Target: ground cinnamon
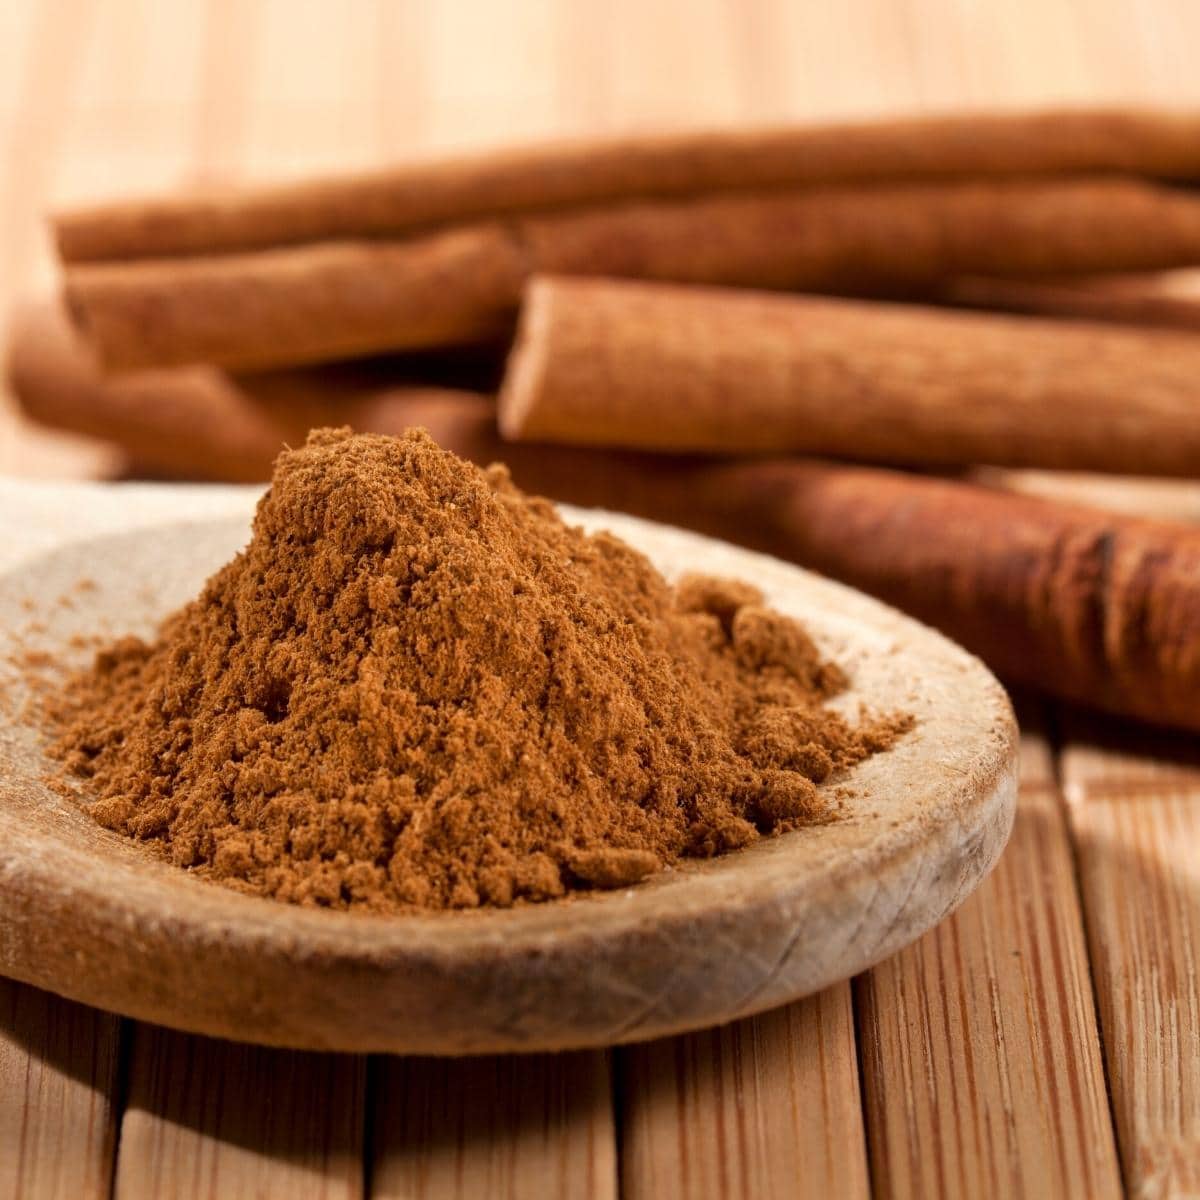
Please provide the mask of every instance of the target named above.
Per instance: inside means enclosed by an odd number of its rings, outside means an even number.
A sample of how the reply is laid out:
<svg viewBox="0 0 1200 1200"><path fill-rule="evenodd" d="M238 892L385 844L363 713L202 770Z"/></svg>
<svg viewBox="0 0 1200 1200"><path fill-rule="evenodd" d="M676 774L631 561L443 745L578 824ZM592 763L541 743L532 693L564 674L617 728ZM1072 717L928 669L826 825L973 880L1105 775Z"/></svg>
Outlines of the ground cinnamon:
<svg viewBox="0 0 1200 1200"><path fill-rule="evenodd" d="M1123 178L1083 177L812 188L787 191L720 193L533 214L401 240L324 242L238 253L67 265L64 290L71 311L110 369L197 363L253 369L472 340L512 325L527 277L536 272L596 275L792 290L883 294L933 288L948 279L968 275L1029 276L1170 268L1200 262L1200 198L1185 189Z"/></svg>
<svg viewBox="0 0 1200 1200"><path fill-rule="evenodd" d="M246 550L211 579L198 599L167 620L153 644L130 637L103 650L56 708L60 754L89 784L90 810L104 825L160 847L174 863L239 888L298 903L361 908L464 908L553 898L575 889L624 887L685 857L715 855L831 815L830 794L817 785L890 744L909 724L896 716L850 724L823 703L847 684L841 670L822 659L801 625L767 608L750 585L692 577L673 590L641 555L609 535L588 536L563 524L550 505L517 492L501 467L483 474L416 433L395 440L326 430L281 456Z"/></svg>
<svg viewBox="0 0 1200 1200"><path fill-rule="evenodd" d="M946 465L990 464L1185 476L1200 474L1200 422L1197 417L1200 341L1194 334L941 309L923 306L597 279L542 277L531 282L500 400L500 429L516 439L682 452L822 454L861 461Z"/></svg>
<svg viewBox="0 0 1200 1200"><path fill-rule="evenodd" d="M1098 109L909 118L824 126L712 132L544 146L413 165L360 176L219 193L110 204L64 214L54 222L58 245L65 262L214 253L309 241L385 235L482 217L642 198L818 184L1064 173L1121 173L1184 179L1200 179L1200 117L1185 112Z"/></svg>

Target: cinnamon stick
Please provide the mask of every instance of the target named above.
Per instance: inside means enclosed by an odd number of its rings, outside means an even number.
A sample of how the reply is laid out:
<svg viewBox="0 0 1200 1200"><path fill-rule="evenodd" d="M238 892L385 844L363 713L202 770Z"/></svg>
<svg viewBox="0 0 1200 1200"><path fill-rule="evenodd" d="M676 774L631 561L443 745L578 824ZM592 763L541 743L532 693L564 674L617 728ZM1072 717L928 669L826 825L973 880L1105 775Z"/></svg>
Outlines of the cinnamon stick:
<svg viewBox="0 0 1200 1200"><path fill-rule="evenodd" d="M669 451L821 454L863 461L957 465L980 463L1167 475L1200 475L1200 336L891 304L595 279L540 277L531 283L500 401L500 429L512 439Z"/></svg>
<svg viewBox="0 0 1200 1200"><path fill-rule="evenodd" d="M1161 268L1200 261L1200 195L1130 179L1077 180L965 182L708 196L537 216L396 242L323 243L238 254L72 266L66 272L67 301L111 369L205 361L235 368L258 368L474 339L512 320L525 278L534 270L832 292L903 291L970 274L1029 276Z"/></svg>
<svg viewBox="0 0 1200 1200"><path fill-rule="evenodd" d="M1086 505L1117 513L1200 525L1200 482L1193 479L1102 475L1086 473L981 467L971 470L966 477L989 486L1054 500Z"/></svg>
<svg viewBox="0 0 1200 1200"><path fill-rule="evenodd" d="M534 268L545 273L588 274L785 289L854 292L919 289L955 276L978 274L1003 278L1153 269L1200 263L1200 195L1187 190L1130 179L1092 178L964 181L701 197L683 201L598 208L528 219L518 225Z"/></svg>
<svg viewBox="0 0 1200 1200"><path fill-rule="evenodd" d="M934 117L754 131L716 132L537 147L415 165L354 177L203 195L103 205L64 214L54 222L60 253L67 262L215 253L310 241L399 234L429 226L484 217L640 198L819 184L1053 173L1124 173L1180 179L1200 179L1200 118L1194 114L1111 109Z"/></svg>
<svg viewBox="0 0 1200 1200"><path fill-rule="evenodd" d="M460 388L409 382L386 382L385 370L358 369L349 364L238 376L207 366L149 370L107 377L57 305L43 303L19 308L11 323L7 366L9 387L25 416L42 425L114 443L142 468L156 475L229 482L256 482L269 478L274 458L286 445L301 445L311 427L348 424L361 431L398 434L413 426L426 426L452 443L460 426L494 428L494 405L490 397Z"/></svg>
<svg viewBox="0 0 1200 1200"><path fill-rule="evenodd" d="M785 558L860 588L939 628L987 661L1002 677L1091 707L1200 732L1200 529L1178 522L1145 519L958 482L886 470L791 459L725 461L666 459L592 452L591 467L583 449L564 450L559 459L546 447L527 446L538 453L513 468L518 483L574 502L617 509L691 528Z"/></svg>
<svg viewBox="0 0 1200 1200"><path fill-rule="evenodd" d="M1200 273L1192 269L1152 274L1107 275L1091 277L1023 280L976 277L950 281L940 292L940 300L969 307L1055 317L1066 317L1200 332Z"/></svg>
<svg viewBox="0 0 1200 1200"><path fill-rule="evenodd" d="M348 383L339 388L317 373L290 372L275 399L254 392L263 378L231 381L214 371L161 371L104 380L60 320L57 339L45 340L45 320L36 314L23 318L14 331L10 374L24 409L68 428L114 435L147 464L194 477L265 479L281 443L297 444L310 424L349 424L361 430L393 433L423 423L442 444L479 463L507 459L517 482L529 490L586 505L623 510L723 537L817 569L874 593L955 636L1009 679L1116 712L1200 731L1200 530L1179 523L1143 520L1047 499L1011 495L974 484L794 460L688 459L498 442L490 399L464 392L423 393ZM303 384L310 373L323 382Z"/></svg>
<svg viewBox="0 0 1200 1200"><path fill-rule="evenodd" d="M152 259L76 267L67 271L64 295L74 317L111 369L207 362L240 370L300 364L375 352L478 341L505 331L527 271L519 244L499 226L479 226L406 242L323 243L254 253L184 259Z"/></svg>
<svg viewBox="0 0 1200 1200"><path fill-rule="evenodd" d="M749 529L757 545L868 591L938 627L982 657L1002 676L1092 706L1156 722L1200 730L1200 530L1178 523L1123 516L1071 504L991 490L975 485L872 469L776 462L726 467L724 475L706 474L706 484L728 494L717 533Z"/></svg>

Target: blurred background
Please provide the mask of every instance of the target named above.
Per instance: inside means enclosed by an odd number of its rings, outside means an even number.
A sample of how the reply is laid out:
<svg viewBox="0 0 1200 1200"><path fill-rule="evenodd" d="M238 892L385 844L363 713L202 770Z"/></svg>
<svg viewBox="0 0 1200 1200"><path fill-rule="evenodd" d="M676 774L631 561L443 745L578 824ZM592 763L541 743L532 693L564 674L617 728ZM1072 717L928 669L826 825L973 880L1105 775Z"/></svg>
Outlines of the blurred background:
<svg viewBox="0 0 1200 1200"><path fill-rule="evenodd" d="M849 0L834 4L785 0L202 0L5 0L0 7L0 132L3 136L0 315L6 322L13 297L52 287L55 272L44 215L54 207L185 186L286 178L539 139L927 111L1105 102L1200 103L1200 4L1185 0ZM5 397L0 403L0 472L39 476L103 476L118 468L113 453L85 440L33 430Z"/></svg>

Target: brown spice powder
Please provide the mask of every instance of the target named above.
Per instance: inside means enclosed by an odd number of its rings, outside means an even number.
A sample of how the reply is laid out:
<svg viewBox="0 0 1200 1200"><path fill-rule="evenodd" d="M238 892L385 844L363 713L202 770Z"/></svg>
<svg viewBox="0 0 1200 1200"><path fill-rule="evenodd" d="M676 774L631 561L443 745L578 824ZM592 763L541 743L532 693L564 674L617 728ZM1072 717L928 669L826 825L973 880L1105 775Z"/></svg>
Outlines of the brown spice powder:
<svg viewBox="0 0 1200 1200"><path fill-rule="evenodd" d="M832 799L815 785L893 743L908 721L893 717L850 724L823 704L847 683L795 622L761 606L762 595L747 584L693 577L671 588L645 558L613 536L568 528L549 503L519 493L501 466L483 472L440 449L422 432L391 438L324 430L279 458L271 489L259 504L250 546L211 579L199 597L165 622L152 645L131 637L105 648L56 703L57 751L72 771L89 779L90 809L101 824L161 848L171 861L234 887L292 902L347 908L462 908L552 898L576 889L624 887L686 856L711 856L831 816Z"/></svg>

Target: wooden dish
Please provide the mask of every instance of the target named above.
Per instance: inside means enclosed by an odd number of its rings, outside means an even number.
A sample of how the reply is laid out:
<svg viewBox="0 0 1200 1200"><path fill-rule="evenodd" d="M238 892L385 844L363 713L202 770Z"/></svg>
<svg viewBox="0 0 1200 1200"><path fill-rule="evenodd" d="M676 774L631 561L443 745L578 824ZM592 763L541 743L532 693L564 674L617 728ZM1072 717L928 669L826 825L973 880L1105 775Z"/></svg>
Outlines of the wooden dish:
<svg viewBox="0 0 1200 1200"><path fill-rule="evenodd" d="M243 895L197 878L100 826L51 786L37 728L23 711L27 685L0 646L6 702L0 715L0 972L87 1003L165 1025L239 1040L306 1048L451 1054L581 1047L646 1039L731 1020L812 993L891 954L943 918L975 887L1000 854L1011 828L1016 788L1016 727L1005 692L978 661L935 632L850 589L769 558L700 537L622 516L564 510L571 521L612 530L648 554L668 576L685 569L742 577L762 587L772 605L803 618L825 651L849 670L854 689L838 703L913 713L918 725L891 751L874 757L838 782L856 792L838 822L762 841L734 854L661 874L631 889L506 910L384 917L302 908ZM81 659L87 652L68 649L73 634L147 632L247 540L248 514L243 519L161 527L72 545L0 578L0 623L18 654L43 649ZM28 597L39 597L38 626L31 626Z"/></svg>

